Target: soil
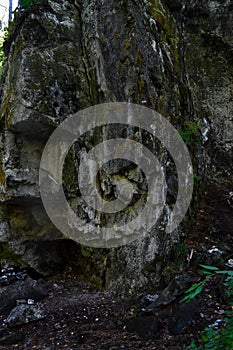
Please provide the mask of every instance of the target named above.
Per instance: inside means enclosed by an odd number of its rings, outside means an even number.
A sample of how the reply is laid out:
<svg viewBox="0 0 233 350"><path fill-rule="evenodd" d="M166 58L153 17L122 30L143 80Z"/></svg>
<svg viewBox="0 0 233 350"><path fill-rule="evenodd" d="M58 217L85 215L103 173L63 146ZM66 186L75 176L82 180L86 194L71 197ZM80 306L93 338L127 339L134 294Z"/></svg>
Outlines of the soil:
<svg viewBox="0 0 233 350"><path fill-rule="evenodd" d="M115 296L103 291L98 291L77 276L71 267L51 280L48 297L41 302L41 307L45 310L46 318L21 326L10 328L3 323L8 314L3 314L0 319L0 337L6 336L4 345L0 345L0 349L19 349L30 350L34 349L49 350L62 350L66 349L73 350L114 350L139 349L143 350L162 349L183 349L193 340L197 340L202 330L209 325L213 324L217 319L223 319L225 311L229 309L229 301L225 297L222 287L222 277L218 275L210 279L202 292L197 298L200 308L195 315L191 326L184 329L177 335L170 334L165 321L157 332L156 339L150 340L141 338L135 333L130 333L126 331L123 320L136 312L137 306L134 300L128 300L120 296ZM192 277L193 282L198 282L203 278L199 272L199 264L218 266L224 269L224 264L233 257L232 216L232 204L231 199L224 187L217 187L210 183L206 189L204 198L201 203L195 219L195 223L185 243L185 256L183 256L183 263L178 267L173 262L170 267L174 274L187 274ZM207 252L214 247L224 252L223 254Z"/></svg>

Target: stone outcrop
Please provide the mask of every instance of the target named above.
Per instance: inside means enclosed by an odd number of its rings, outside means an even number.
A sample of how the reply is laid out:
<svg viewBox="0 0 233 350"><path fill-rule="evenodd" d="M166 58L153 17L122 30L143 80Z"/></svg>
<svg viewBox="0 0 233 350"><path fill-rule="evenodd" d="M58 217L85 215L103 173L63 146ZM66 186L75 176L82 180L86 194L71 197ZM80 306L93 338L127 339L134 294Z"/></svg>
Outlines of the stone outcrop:
<svg viewBox="0 0 233 350"><path fill-rule="evenodd" d="M163 268L175 242L179 240L184 231L181 226L170 235L166 235L164 230L167 214L175 200L177 183L174 167L166 151L158 142L151 142L147 134L141 136L144 142L158 157L165 170L168 184L168 203L158 225L153 228L149 237L141 239L128 246L107 250L82 247L63 236L48 219L41 202L38 181L38 169L44 145L54 129L68 116L87 107L106 102L131 102L144 105L157 111L169 120L181 132L192 154L195 174L201 177L204 172L203 145L205 149L209 175L228 184L232 181L230 174L232 163L232 131L230 127L232 111L232 37L227 33L232 24L229 8L230 2L207 1L204 5L199 1L186 2L155 0L116 1L110 0L57 1L48 0L35 5L17 16L14 27L4 47L7 59L4 65L1 89L0 180L1 192L0 225L1 260L30 266L45 275L53 272L66 262L74 261L80 272L98 285L111 289L131 293L148 285L155 285L159 282ZM77 171L75 165L82 149L88 150L102 139L118 134L134 139L138 137L134 129L119 128L96 129L92 135L87 135L74 145L66 160L64 172L64 186L67 197L77 213L88 221L94 216L81 201L77 189ZM136 165L119 162L107 165L101 180L107 183L112 176L124 176L136 179L134 184L141 188ZM122 217L109 217L94 213L99 222L127 220L131 212ZM112 187L108 185L105 196L111 195Z"/></svg>
<svg viewBox="0 0 233 350"><path fill-rule="evenodd" d="M233 85L232 81L233 73L233 16L232 11L233 7L232 2L228 0L220 1L197 1L187 2L184 11L185 18L184 21L185 62L194 104L195 112L198 119L204 118L205 124L203 129L204 137L204 144L207 173L209 178L228 187L232 191L233 153L233 121L232 117L233 107Z"/></svg>

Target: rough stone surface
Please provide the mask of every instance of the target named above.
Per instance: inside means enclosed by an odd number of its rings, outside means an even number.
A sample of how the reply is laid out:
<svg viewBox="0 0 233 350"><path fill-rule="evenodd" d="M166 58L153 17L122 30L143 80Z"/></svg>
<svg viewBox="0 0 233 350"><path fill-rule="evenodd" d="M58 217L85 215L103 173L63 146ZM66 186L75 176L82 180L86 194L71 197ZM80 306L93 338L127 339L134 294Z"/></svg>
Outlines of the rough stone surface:
<svg viewBox="0 0 233 350"><path fill-rule="evenodd" d="M21 325L26 324L33 321L39 320L45 317L45 315L42 309L39 305L33 305L21 304L23 305L16 306L10 313L5 322L8 326L12 327Z"/></svg>
<svg viewBox="0 0 233 350"><path fill-rule="evenodd" d="M233 74L233 60L232 56L233 44L233 22L232 1L228 0L219 1L215 0L202 1L196 0L191 2L187 2L184 10L185 22L184 38L185 46L185 62L194 104L195 111L198 119L205 119L205 124L203 128L205 156L208 177L220 183L228 184L229 189L232 189L233 153L233 100L232 96L233 86L232 80Z"/></svg>
<svg viewBox="0 0 233 350"><path fill-rule="evenodd" d="M29 277L28 276L25 280L21 281L14 282L12 285L1 287L0 292L0 312L4 312L9 311L14 307L16 306L16 301L19 299L32 299L36 301L39 301L46 297L48 292L47 291L46 287L41 284L37 281L34 280Z"/></svg>
<svg viewBox="0 0 233 350"><path fill-rule="evenodd" d="M103 0L65 1L47 0L23 12L16 21L15 27L4 47L7 59L4 65L1 92L0 175L0 238L1 246L0 257L2 261L12 261L35 268L39 273L48 274L54 272L60 265L75 259L80 272L96 284L117 291L132 293L148 285L155 286L159 283L162 269L174 244L178 241L183 231L181 227L170 235L166 235L164 229L167 215L176 196L176 178L174 168L165 150L145 133L140 134L131 128L120 127L116 128L96 129L92 134L83 136L72 148L66 160L64 172L64 188L71 205L79 215L87 221L94 220L98 223L124 222L132 218L133 212L111 216L95 213L82 202L77 186L77 165L82 152L87 151L102 140L116 136L142 140L145 145L157 155L165 170L168 183L168 203L158 225L153 228L149 237L138 241L130 246L109 250L98 250L81 247L68 241L50 222L41 204L38 183L38 168L44 145L52 132L67 116L92 105L104 102L124 101L142 104L159 112L179 130L183 132L193 157L195 175L202 176L204 171L203 146L205 151L208 175L227 184L231 184L232 158L232 54L232 37L229 33L232 28L231 1L208 1L204 4L200 1L185 2L177 0L171 5L169 1L162 0L124 1ZM106 164L100 175L100 185L105 183L103 195L111 199L113 188L110 179L124 176L135 184L142 194L147 190L142 186L142 175L135 165L118 162ZM144 267L149 264L154 267L150 273Z"/></svg>
<svg viewBox="0 0 233 350"><path fill-rule="evenodd" d="M176 276L161 293L147 308L146 306L145 312L154 312L155 310L170 304L176 300L187 288L188 283L190 282L190 278L187 278L189 277L185 275L183 276Z"/></svg>

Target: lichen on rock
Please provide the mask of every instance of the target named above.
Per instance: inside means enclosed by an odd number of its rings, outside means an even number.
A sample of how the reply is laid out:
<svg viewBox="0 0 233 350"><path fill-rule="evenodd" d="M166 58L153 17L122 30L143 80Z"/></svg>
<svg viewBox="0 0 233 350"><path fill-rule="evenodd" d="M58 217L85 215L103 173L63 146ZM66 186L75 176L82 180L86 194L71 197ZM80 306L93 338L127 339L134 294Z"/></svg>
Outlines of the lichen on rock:
<svg viewBox="0 0 233 350"><path fill-rule="evenodd" d="M158 223L152 229L148 237L139 239L131 245L105 250L82 247L69 240L52 225L45 212L41 202L38 181L38 169L44 145L55 128L70 115L90 106L106 102L131 102L146 106L159 112L180 131L191 121L197 123L212 116L213 131L216 138L215 149L228 159L226 148L230 151L230 107L223 106L225 95L231 107L230 92L225 85L230 84L231 70L219 76L206 60L206 55L210 58L213 52L217 54L213 62L219 67L221 61L230 66L230 56L224 57L225 49L231 45L226 34L213 24L209 27L205 15L189 16L197 11L195 5L176 0L173 5L166 0L140 1L87 0L66 1L48 0L33 6L17 16L11 35L4 46L7 59L4 66L1 90L0 183L1 188L0 225L2 237L8 235L8 244L20 260L44 274L50 274L66 263L73 263L81 274L99 286L131 294L148 286L157 286L161 278L161 272L167 261L172 248L184 233L185 229L182 225L171 234L166 234L165 227L167 217L177 195L177 181L173 163L165 149L157 140L153 140L145 131L119 125L96 129L83 135L71 148L64 165L64 190L71 207L83 218L101 225L113 222L125 222L134 216L139 202L137 197L127 212L114 215L105 215L95 212L83 202L77 185L78 169L81 154L104 140L116 137L126 137L142 141L159 159L165 170L168 186L168 202ZM146 192L143 175L135 164L127 164L122 160L107 163L98 175L99 187L105 197L110 200L114 197L115 182L123 178L129 179L141 198ZM203 152L199 127L195 136L191 135L190 147L197 175L203 175ZM214 24L215 10L209 3L201 8L209 14ZM220 121L217 117L218 106L228 113L222 118L225 127L220 129ZM218 37L219 47L218 55L212 41ZM221 137L229 141L223 148L219 141ZM207 149L208 159L212 159L212 151ZM216 83L223 83L221 89ZM209 100L214 107L210 107Z"/></svg>

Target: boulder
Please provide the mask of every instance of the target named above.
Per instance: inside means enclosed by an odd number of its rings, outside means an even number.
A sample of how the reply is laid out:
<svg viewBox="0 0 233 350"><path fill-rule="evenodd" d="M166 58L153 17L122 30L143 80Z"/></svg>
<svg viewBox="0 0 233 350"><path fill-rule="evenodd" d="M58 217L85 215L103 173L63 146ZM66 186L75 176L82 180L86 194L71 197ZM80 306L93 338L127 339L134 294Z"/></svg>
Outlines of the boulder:
<svg viewBox="0 0 233 350"><path fill-rule="evenodd" d="M9 311L16 306L17 300L24 299L32 299L37 302L43 299L47 296L47 290L45 286L37 281L33 280L28 276L25 280L17 281L10 285L6 286L0 288L0 311L1 313Z"/></svg>
<svg viewBox="0 0 233 350"><path fill-rule="evenodd" d="M13 309L12 310L7 318L4 322L10 327L13 327L22 325L26 324L30 322L39 320L45 317L45 315L43 309L38 305L34 305L20 304L22 305L17 306Z"/></svg>

